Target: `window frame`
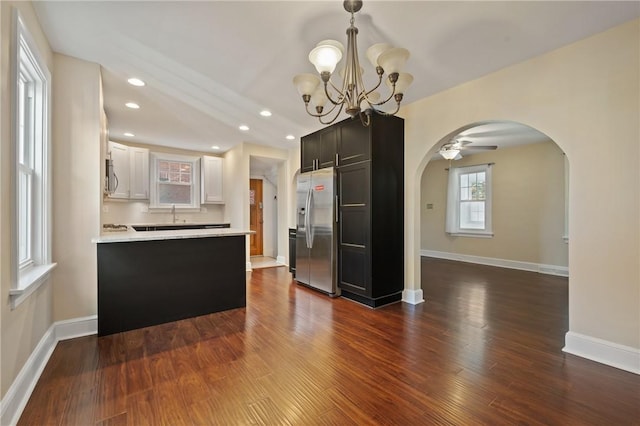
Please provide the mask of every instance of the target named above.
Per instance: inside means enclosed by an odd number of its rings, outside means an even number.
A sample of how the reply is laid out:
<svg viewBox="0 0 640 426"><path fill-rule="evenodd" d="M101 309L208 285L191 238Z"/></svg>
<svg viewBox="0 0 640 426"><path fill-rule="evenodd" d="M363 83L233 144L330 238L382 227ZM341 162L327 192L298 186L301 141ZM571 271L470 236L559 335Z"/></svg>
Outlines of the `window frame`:
<svg viewBox="0 0 640 426"><path fill-rule="evenodd" d="M188 210L200 211L200 157L192 156L188 156L158 152L150 152L150 209L164 210L173 208L178 209L183 211ZM191 163L191 176L190 193L191 203L187 204L171 203L160 203L160 195L159 162L164 161L187 163Z"/></svg>
<svg viewBox="0 0 640 426"><path fill-rule="evenodd" d="M51 74L38 48L18 10L14 8L12 17L11 60L11 159L11 173L14 179L10 196L12 202L11 219L13 224L11 234L13 242L10 255L11 267L11 287L9 291L11 309L14 309L42 284L56 265L51 259L51 220L52 214L51 191ZM29 217L25 223L20 201L25 201ZM26 197L22 197L22 184L26 180L28 189ZM27 256L22 256L21 242L25 245ZM24 102L27 97L30 101Z"/></svg>
<svg viewBox="0 0 640 426"><path fill-rule="evenodd" d="M445 232L450 235L455 236L483 238L491 238L494 236L492 224L492 163L452 168L449 169L449 178L447 192L447 206ZM484 229L465 228L461 227L460 221L461 217L461 205L469 200L461 200L461 176L469 174L478 173L485 172Z"/></svg>

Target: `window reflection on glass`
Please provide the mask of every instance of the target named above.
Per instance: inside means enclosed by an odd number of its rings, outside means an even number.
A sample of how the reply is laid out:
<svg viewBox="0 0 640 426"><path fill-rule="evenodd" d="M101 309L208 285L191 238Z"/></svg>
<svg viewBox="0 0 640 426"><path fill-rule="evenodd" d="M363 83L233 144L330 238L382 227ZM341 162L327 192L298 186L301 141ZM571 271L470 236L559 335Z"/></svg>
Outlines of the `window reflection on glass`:
<svg viewBox="0 0 640 426"><path fill-rule="evenodd" d="M187 185L159 184L159 200L161 204L191 204L191 187Z"/></svg>
<svg viewBox="0 0 640 426"><path fill-rule="evenodd" d="M486 192L485 187L486 177L485 172L475 172L460 175L460 229L485 229L485 204Z"/></svg>
<svg viewBox="0 0 640 426"><path fill-rule="evenodd" d="M166 160L159 160L157 163L158 167L157 171L158 185L158 202L161 204L192 204L193 164L189 162Z"/></svg>

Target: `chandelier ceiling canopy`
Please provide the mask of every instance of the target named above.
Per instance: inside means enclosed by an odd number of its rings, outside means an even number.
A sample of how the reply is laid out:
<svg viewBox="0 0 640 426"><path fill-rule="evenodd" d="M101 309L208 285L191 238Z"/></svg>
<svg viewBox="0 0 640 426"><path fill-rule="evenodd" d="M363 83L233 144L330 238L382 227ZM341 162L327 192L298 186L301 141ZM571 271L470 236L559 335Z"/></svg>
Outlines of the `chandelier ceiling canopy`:
<svg viewBox="0 0 640 426"><path fill-rule="evenodd" d="M360 65L357 46L358 29L354 25L355 19L354 14L362 8L362 0L344 0L343 5L345 10L351 14L350 25L347 31L347 48L344 66L338 73L342 83L336 85L335 70L344 55L344 46L337 40L322 40L309 52L309 60L314 65L319 76L312 74L300 74L294 77L293 81L305 104L306 111L311 115L318 118L322 124L332 124L343 110L352 117L359 116L365 126L370 124L370 114L375 113L383 115L395 115L398 111L406 89L413 82L413 75L401 72L410 55L407 49L394 47L386 43L373 44L366 52L366 56L376 70L377 84L370 89L365 88L362 76L364 71ZM379 107L392 99L396 102L395 110L391 112L382 111ZM383 78L390 92L383 100L377 90L382 84ZM314 106L315 111L309 110L309 102ZM325 109L327 102L331 105Z"/></svg>

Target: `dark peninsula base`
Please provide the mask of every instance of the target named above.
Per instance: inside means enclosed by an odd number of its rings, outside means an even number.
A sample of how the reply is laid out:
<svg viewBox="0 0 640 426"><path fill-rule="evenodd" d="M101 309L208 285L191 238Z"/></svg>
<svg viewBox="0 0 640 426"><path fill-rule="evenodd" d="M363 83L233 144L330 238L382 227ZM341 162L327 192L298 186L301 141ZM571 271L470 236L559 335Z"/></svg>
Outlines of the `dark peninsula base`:
<svg viewBox="0 0 640 426"><path fill-rule="evenodd" d="M230 309L246 306L245 235L122 242L98 244L98 335L101 336Z"/></svg>

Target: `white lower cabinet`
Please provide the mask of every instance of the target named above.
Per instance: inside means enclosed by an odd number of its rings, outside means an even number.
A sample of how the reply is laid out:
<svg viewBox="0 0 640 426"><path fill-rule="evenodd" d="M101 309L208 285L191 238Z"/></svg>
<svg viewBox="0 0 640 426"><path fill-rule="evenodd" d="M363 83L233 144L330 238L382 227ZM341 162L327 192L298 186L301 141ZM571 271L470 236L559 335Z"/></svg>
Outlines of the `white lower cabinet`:
<svg viewBox="0 0 640 426"><path fill-rule="evenodd" d="M224 203L223 194L223 158L211 156L202 156L201 179L201 203L204 204L208 203L213 204L215 203L219 204Z"/></svg>

